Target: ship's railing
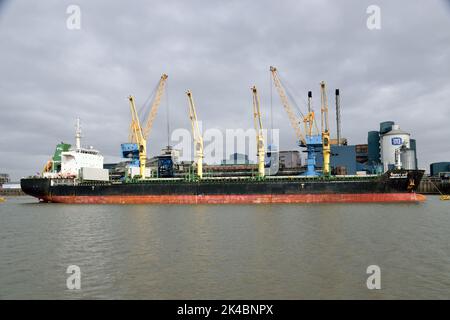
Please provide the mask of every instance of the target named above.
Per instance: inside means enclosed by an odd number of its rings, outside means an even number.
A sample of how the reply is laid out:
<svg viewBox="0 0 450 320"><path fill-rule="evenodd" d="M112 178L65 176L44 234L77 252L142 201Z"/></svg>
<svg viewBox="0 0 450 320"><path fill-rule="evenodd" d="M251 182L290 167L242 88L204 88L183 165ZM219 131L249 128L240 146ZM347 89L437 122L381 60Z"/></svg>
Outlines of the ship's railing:
<svg viewBox="0 0 450 320"><path fill-rule="evenodd" d="M97 186L105 185L109 185L113 184L109 181L97 181L91 180L89 181L85 181L76 183L76 185L81 186Z"/></svg>
<svg viewBox="0 0 450 320"><path fill-rule="evenodd" d="M208 183L206 182L218 183L228 181L232 181L237 183L242 182L252 182L256 183L260 182L279 181L318 182L326 182L333 181L337 182L352 181L370 181L378 178L381 176L371 174L369 175L343 175L327 177L321 176L317 176L313 177L309 176L301 176L297 175L293 176L267 176L262 179L252 176L221 177L204 177L200 180L194 180L183 178L150 178L142 180L140 179L134 179L128 180L124 183L136 184L167 183L190 183L194 182L201 183ZM117 184L123 182L116 182Z"/></svg>
<svg viewBox="0 0 450 320"><path fill-rule="evenodd" d="M365 175L338 175L329 177L319 176L303 176L299 175L293 176L266 176L265 179L289 179L316 180L327 180L348 179L352 179L357 178L355 179L374 178L378 177L381 175L372 174L369 174Z"/></svg>

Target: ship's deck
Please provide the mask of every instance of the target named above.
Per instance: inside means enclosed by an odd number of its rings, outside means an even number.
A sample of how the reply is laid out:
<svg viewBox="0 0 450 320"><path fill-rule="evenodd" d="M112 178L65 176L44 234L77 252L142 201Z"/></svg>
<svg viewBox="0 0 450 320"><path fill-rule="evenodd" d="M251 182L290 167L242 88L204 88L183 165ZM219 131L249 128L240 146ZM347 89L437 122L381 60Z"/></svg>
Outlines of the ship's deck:
<svg viewBox="0 0 450 320"><path fill-rule="evenodd" d="M326 177L324 176L297 176L267 176L263 178L259 178L255 176L218 177L211 176L200 179L179 177L169 178L158 178L136 179L130 179L123 181L122 180L110 181L111 184L140 184L163 183L171 183L175 182L180 183L207 183L247 182L255 183L274 182L281 182L285 181L290 182L296 181L299 182L328 181L326 182L335 181L365 181L372 180L382 177L379 175L343 175ZM78 182L77 185L87 185L98 184L98 182L88 181ZM102 182L103 185L105 182Z"/></svg>

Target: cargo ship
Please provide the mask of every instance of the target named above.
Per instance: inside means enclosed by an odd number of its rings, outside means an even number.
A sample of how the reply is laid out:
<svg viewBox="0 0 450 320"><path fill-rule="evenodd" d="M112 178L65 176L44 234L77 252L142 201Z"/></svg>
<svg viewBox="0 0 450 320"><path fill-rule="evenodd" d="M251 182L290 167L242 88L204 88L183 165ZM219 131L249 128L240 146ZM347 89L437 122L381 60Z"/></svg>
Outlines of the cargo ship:
<svg viewBox="0 0 450 320"><path fill-rule="evenodd" d="M81 147L81 131L78 119L76 129L76 144L75 148L63 143L57 146L54 156L47 164L42 175L21 179L21 187L24 192L44 202L98 204L241 204L245 203L260 204L283 203L346 203L369 202L419 202L425 200L425 196L415 193L425 171L402 168L397 148L395 167L380 174L348 175L332 175L330 168L330 141L328 129L324 129L321 135L308 135L305 140L299 136L300 146L307 148L308 158L306 173L291 175L278 175L278 152L265 151L259 103L256 87L252 87L253 97L253 110L258 160L256 173L242 175L212 174L203 172L203 140L197 121L197 117L191 91L187 93L196 154L192 169L196 169L196 174L191 173L177 174L173 168L173 158L168 154L156 158L156 170L147 167L146 141L149 130L145 131L140 124L133 97L129 97L132 116L131 133L134 138L128 143L122 144L122 156L130 160L126 172L118 178L103 165L103 157L97 149ZM323 152L323 167L320 173L315 167L315 154L318 150ZM156 114L154 103L147 124L148 130ZM157 92L160 97L167 75L163 74ZM293 127L298 126L295 119L291 117ZM325 85L321 82L321 91L325 94ZM313 121L308 125L313 128ZM322 101L326 101L325 95Z"/></svg>
<svg viewBox="0 0 450 320"><path fill-rule="evenodd" d="M170 204L200 204L259 203L263 204L274 203L343 203L366 202L417 202L426 200L424 196L415 192L424 172L420 170L393 170L378 176L336 176L328 178L322 177L280 176L267 177L262 180L250 177L211 177L196 181L191 181L181 178L158 178L154 179L116 182L102 181L88 181L83 182L73 179L35 177L22 179L21 185L24 192L45 202L98 204L138 204L147 203Z"/></svg>
<svg viewBox="0 0 450 320"><path fill-rule="evenodd" d="M415 192L424 173L423 170L392 169L381 175L363 175L310 176L294 175L287 176L269 175L262 178L257 176L204 176L200 179L192 174L181 177L160 177L167 175L167 171L159 171L160 178L138 178L112 179L108 170L103 168L103 157L96 149L81 147L80 139L81 135L78 123L76 135L76 146L72 150L69 144L59 144L51 161L47 166L48 171L39 176L21 179L21 187L24 192L44 202L92 204L235 204L252 203L256 204L285 203L346 203L369 202L418 202L426 200L424 196Z"/></svg>

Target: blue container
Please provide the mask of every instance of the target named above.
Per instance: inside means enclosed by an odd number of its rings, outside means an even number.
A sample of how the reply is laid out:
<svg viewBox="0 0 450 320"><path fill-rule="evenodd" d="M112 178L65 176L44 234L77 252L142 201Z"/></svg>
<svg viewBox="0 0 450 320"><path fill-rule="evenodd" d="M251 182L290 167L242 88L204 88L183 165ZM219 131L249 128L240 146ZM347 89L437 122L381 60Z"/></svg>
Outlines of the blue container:
<svg viewBox="0 0 450 320"><path fill-rule="evenodd" d="M123 158L132 159L139 159L139 148L137 144L133 143L124 143L122 144L121 145L122 156Z"/></svg>

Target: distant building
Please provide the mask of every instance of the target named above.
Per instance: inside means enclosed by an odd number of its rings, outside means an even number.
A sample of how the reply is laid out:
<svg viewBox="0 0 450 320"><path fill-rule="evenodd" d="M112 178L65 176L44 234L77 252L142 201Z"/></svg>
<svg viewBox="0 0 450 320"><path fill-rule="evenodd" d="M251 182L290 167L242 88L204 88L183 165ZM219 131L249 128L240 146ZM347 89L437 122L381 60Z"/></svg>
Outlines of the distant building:
<svg viewBox="0 0 450 320"><path fill-rule="evenodd" d="M194 161L190 160L188 161L181 161L177 164L176 164L178 172L189 172L189 171L192 167L194 163ZM205 165L204 163L204 167L207 167L206 163Z"/></svg>
<svg viewBox="0 0 450 320"><path fill-rule="evenodd" d="M2 185L6 183L9 183L10 181L10 179L9 174L4 173L0 173L0 185Z"/></svg>
<svg viewBox="0 0 450 320"><path fill-rule="evenodd" d="M439 162L435 163L431 163L430 166L430 175L433 176L437 177L440 176L448 176L450 173L450 162Z"/></svg>
<svg viewBox="0 0 450 320"><path fill-rule="evenodd" d="M248 155L244 154L236 153L234 153L230 155L229 159L222 160L222 164L225 165L243 165L252 163L249 160Z"/></svg>
<svg viewBox="0 0 450 320"><path fill-rule="evenodd" d="M161 150L161 155L170 155L172 158L173 163L175 164L179 163L180 154L180 150L178 149L173 149L173 147L171 146L167 146L167 147Z"/></svg>
<svg viewBox="0 0 450 320"><path fill-rule="evenodd" d="M299 168L301 165L301 159L300 152L297 150L290 150L286 151L279 151L279 167L282 169L290 169Z"/></svg>
<svg viewBox="0 0 450 320"><path fill-rule="evenodd" d="M6 183L1 186L4 189L21 189L21 187L20 183L16 182L12 182L10 183Z"/></svg>

